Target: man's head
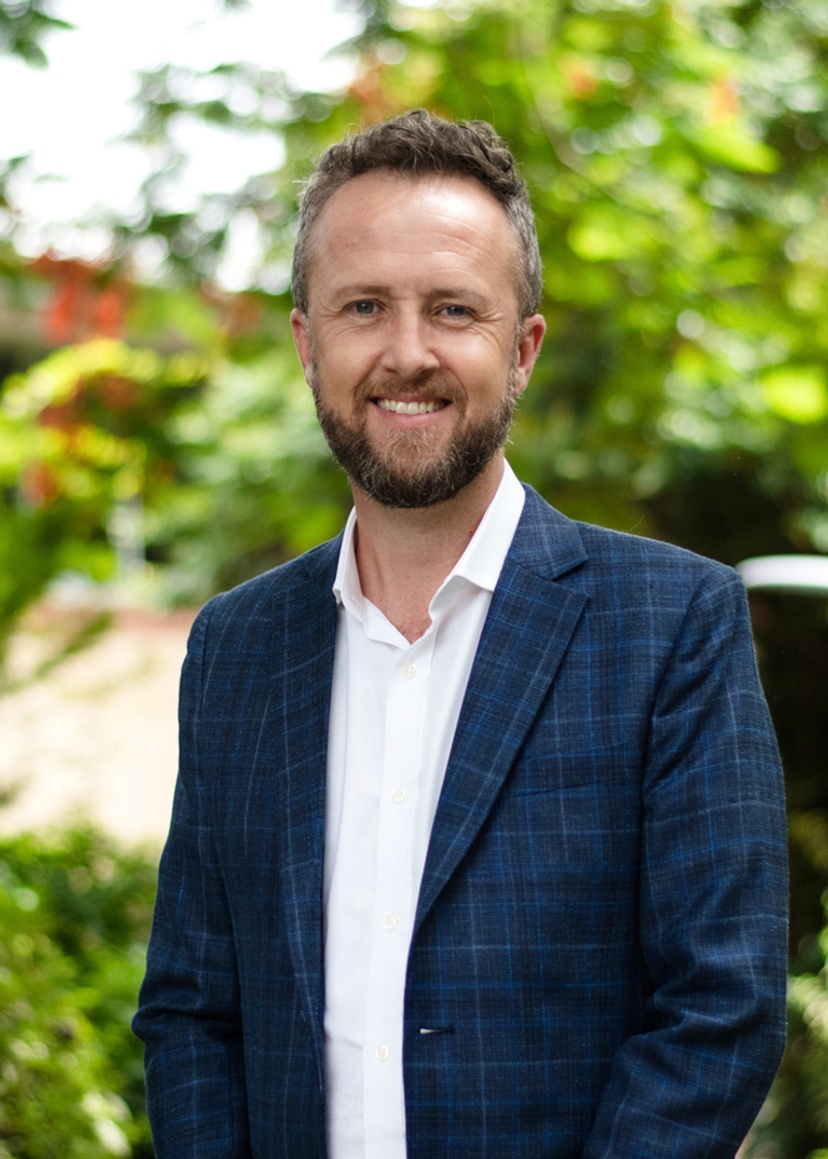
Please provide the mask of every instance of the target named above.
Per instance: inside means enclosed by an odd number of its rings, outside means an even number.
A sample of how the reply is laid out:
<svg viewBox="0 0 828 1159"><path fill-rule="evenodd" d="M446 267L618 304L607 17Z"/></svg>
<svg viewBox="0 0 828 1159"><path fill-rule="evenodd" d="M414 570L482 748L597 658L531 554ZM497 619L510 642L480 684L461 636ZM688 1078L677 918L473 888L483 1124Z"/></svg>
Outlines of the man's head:
<svg viewBox="0 0 828 1159"><path fill-rule="evenodd" d="M296 308L308 314L309 273L313 258L313 228L329 198L347 182L369 172L384 171L413 179L432 176L473 178L501 204L515 233L517 265L515 272L519 314L521 320L538 311L542 286L541 264L535 221L525 183L519 175L510 148L488 123L482 121L452 122L418 109L372 126L332 146L323 153L314 172L306 184L301 198L298 235L293 258L292 289Z"/></svg>
<svg viewBox="0 0 828 1159"><path fill-rule="evenodd" d="M416 113L374 128L328 151L305 196L294 287L297 306L291 318L298 352L329 444L356 491L387 507L427 507L449 500L476 480L484 491L495 477L516 399L525 387L539 350L545 323L532 309L539 290L539 261L523 262L523 232L531 232L531 252L538 251L525 188L515 173L511 156L489 127L457 126ZM382 149L366 149L372 163L361 163L358 142L369 135L391 138ZM477 144L464 154L454 129ZM440 138L441 149L426 150L425 139ZM418 149L399 142L415 137Z"/></svg>

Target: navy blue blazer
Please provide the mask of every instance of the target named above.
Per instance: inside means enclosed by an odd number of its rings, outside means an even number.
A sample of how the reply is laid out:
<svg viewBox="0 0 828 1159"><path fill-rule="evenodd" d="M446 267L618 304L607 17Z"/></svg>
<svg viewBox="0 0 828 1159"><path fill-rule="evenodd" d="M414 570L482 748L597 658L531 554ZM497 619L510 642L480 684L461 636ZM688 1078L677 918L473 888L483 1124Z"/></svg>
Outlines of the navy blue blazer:
<svg viewBox="0 0 828 1159"><path fill-rule="evenodd" d="M732 570L669 546L570 521L529 490L522 518L493 597L460 718L429 845L407 973L404 1038L404 1075L409 1159L732 1159L770 1084L782 1050L786 947L786 846L779 756L755 668L744 590ZM331 588L339 547L335 541L209 602L193 626L181 691L181 765L136 1030L146 1045L149 1105L158 1159L321 1159L326 1155L324 1126L322 888L326 751L336 613Z"/></svg>

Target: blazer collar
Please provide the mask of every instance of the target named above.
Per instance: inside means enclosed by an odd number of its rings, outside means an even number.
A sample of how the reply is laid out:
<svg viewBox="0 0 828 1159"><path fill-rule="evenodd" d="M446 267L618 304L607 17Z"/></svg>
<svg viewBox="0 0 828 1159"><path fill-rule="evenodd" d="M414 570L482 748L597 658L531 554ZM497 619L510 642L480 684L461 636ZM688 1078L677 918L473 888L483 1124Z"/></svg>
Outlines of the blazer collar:
<svg viewBox="0 0 828 1159"><path fill-rule="evenodd" d="M527 488L526 504L491 603L460 716L433 827L418 903L415 932L475 838L490 811L553 680L586 603L584 593L556 581L583 564L587 558L576 524L548 506L532 489Z"/></svg>

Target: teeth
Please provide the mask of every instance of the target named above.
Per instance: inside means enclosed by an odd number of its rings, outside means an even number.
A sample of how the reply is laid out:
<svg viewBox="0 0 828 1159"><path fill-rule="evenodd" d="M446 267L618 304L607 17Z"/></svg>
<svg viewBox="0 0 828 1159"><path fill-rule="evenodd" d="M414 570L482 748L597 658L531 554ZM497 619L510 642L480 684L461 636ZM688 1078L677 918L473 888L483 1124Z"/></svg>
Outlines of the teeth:
<svg viewBox="0 0 828 1159"><path fill-rule="evenodd" d="M433 413L447 404L437 401L403 402L392 399L377 399L377 405L384 410L403 415L416 415Z"/></svg>

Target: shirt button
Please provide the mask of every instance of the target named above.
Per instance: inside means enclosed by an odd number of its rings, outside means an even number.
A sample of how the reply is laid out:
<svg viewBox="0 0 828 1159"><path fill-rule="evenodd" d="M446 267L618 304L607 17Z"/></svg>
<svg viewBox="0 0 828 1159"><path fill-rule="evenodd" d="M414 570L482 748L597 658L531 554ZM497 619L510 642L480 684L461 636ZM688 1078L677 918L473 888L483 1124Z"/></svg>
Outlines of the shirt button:
<svg viewBox="0 0 828 1159"><path fill-rule="evenodd" d="M402 803L405 799L407 794L405 788L399 787L392 792L392 801L397 804Z"/></svg>
<svg viewBox="0 0 828 1159"><path fill-rule="evenodd" d="M382 922L383 928L387 931L392 931L396 929L398 925L398 917L393 914L387 914L383 917Z"/></svg>
<svg viewBox="0 0 828 1159"><path fill-rule="evenodd" d="M415 678L418 672L417 665L413 662L407 662L403 667L402 671L404 676L408 679L412 679Z"/></svg>
<svg viewBox="0 0 828 1159"><path fill-rule="evenodd" d="M390 1051L387 1045L381 1044L375 1047L375 1056L379 1062L386 1062L390 1056Z"/></svg>

